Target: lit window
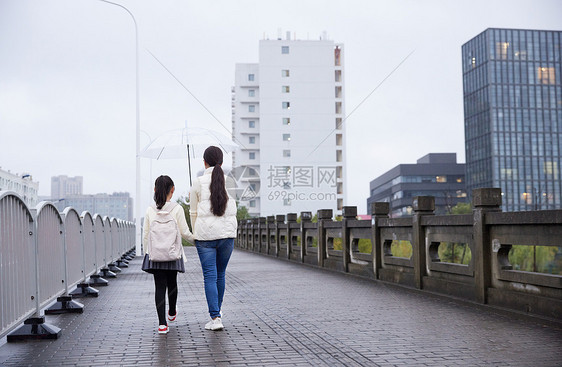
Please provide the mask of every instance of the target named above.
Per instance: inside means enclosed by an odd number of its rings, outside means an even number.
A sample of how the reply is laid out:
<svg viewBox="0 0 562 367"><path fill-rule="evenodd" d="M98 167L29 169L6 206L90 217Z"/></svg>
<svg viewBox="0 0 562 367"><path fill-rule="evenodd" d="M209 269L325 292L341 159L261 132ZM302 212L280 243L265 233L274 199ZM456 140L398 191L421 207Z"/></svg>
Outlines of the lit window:
<svg viewBox="0 0 562 367"><path fill-rule="evenodd" d="M282 46L281 49L282 54L289 54L289 46Z"/></svg>
<svg viewBox="0 0 562 367"><path fill-rule="evenodd" d="M248 96L251 97L255 97L255 90L251 89L248 91Z"/></svg>
<svg viewBox="0 0 562 367"><path fill-rule="evenodd" d="M248 74L248 81L254 81L255 79L255 75L253 74Z"/></svg>
<svg viewBox="0 0 562 367"><path fill-rule="evenodd" d="M282 77L289 77L290 75L290 71L287 69L282 70L282 74L281 72Z"/></svg>
<svg viewBox="0 0 562 367"><path fill-rule="evenodd" d="M248 107L248 111L251 112L255 112L255 105L249 105Z"/></svg>
<svg viewBox="0 0 562 367"><path fill-rule="evenodd" d="M538 67L537 70L537 81L543 84L555 84L555 69L552 67Z"/></svg>
<svg viewBox="0 0 562 367"><path fill-rule="evenodd" d="M285 109L290 109L290 102L282 102L282 108Z"/></svg>
<svg viewBox="0 0 562 367"><path fill-rule="evenodd" d="M254 136L250 136L249 139L249 143L251 144L255 144L255 138Z"/></svg>
<svg viewBox="0 0 562 367"><path fill-rule="evenodd" d="M447 177L445 176L436 176L436 182L445 183L447 182Z"/></svg>
<svg viewBox="0 0 562 367"><path fill-rule="evenodd" d="M249 122L249 128L255 128L255 121L251 120Z"/></svg>
<svg viewBox="0 0 562 367"><path fill-rule="evenodd" d="M290 91L290 87L288 86L282 86L282 93L289 93Z"/></svg>
<svg viewBox="0 0 562 367"><path fill-rule="evenodd" d="M283 150L283 157L291 157L291 150Z"/></svg>
<svg viewBox="0 0 562 367"><path fill-rule="evenodd" d="M496 45L496 57L499 59L507 59L508 51L510 45L509 42L497 42Z"/></svg>
<svg viewBox="0 0 562 367"><path fill-rule="evenodd" d="M249 159L251 160L255 160L255 152L250 152L249 155Z"/></svg>
<svg viewBox="0 0 562 367"><path fill-rule="evenodd" d="M290 134L283 134L283 141L290 141L291 139L291 138Z"/></svg>
<svg viewBox="0 0 562 367"><path fill-rule="evenodd" d="M290 118L283 118L282 121L283 121L283 125L290 125L291 123Z"/></svg>

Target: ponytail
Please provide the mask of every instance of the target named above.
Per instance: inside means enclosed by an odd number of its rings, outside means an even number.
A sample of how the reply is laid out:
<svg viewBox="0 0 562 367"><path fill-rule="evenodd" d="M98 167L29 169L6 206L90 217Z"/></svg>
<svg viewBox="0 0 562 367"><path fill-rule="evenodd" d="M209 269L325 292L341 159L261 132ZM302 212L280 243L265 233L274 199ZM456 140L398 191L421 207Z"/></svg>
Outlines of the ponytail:
<svg viewBox="0 0 562 367"><path fill-rule="evenodd" d="M211 212L216 216L220 216L224 215L228 201L228 194L227 196L224 173L220 165L223 163L223 154L221 149L215 146L210 146L205 151L203 157L205 161L209 166L214 167L211 177L210 192Z"/></svg>
<svg viewBox="0 0 562 367"><path fill-rule="evenodd" d="M172 179L168 176L162 175L157 178L155 182L154 199L157 209L161 209L166 203L168 195L174 186Z"/></svg>

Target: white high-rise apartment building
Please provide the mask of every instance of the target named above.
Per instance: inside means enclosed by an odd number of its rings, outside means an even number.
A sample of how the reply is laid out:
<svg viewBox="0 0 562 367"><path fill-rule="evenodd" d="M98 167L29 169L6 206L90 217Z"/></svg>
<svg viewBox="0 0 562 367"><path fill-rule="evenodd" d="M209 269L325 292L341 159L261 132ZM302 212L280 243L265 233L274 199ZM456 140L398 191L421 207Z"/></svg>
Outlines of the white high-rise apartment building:
<svg viewBox="0 0 562 367"><path fill-rule="evenodd" d="M77 195L83 195L83 177L81 176L69 177L65 175L60 175L51 177L51 199L53 200L65 198L68 196Z"/></svg>
<svg viewBox="0 0 562 367"><path fill-rule="evenodd" d="M259 63L236 64L232 103L233 111L233 138L242 149L235 154L233 160L234 174L237 178L240 204L247 207L250 214L263 216L310 211L314 213L319 209L333 209L334 214L340 214L344 203L345 139L345 130L342 122L345 114L343 45L323 37L319 40L290 40L288 32L287 39L263 40L259 42Z"/></svg>

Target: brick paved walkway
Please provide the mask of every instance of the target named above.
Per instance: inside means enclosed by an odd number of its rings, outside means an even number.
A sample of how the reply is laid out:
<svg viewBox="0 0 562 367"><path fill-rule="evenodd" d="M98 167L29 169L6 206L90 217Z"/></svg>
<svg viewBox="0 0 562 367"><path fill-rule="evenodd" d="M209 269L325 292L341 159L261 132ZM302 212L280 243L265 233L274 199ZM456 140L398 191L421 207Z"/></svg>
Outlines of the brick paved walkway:
<svg viewBox="0 0 562 367"><path fill-rule="evenodd" d="M225 330L220 332L205 331L202 327L207 320L206 305L199 262L194 249L190 248L187 274L179 274L179 321L166 336L156 334L157 321L153 298L152 277L140 270L140 258L136 259L108 287L100 288L100 297L84 299L85 309L83 314L48 316L47 322L62 328L61 338L53 341L30 341L0 345L0 366L178 366L264 366L268 365L331 366L384 366L401 365L460 366L558 366L562 365L562 328L535 320L514 317L509 314L405 290L397 287L239 251L234 252L227 274L227 291L223 308Z"/></svg>

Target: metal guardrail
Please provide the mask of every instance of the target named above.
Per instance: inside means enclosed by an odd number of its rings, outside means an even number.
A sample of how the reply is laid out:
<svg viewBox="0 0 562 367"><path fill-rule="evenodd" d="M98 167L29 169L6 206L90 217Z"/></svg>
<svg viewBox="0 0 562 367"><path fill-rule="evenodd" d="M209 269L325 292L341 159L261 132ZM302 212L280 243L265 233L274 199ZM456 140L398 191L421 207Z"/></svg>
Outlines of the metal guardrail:
<svg viewBox="0 0 562 367"><path fill-rule="evenodd" d="M116 261L134 250L134 223L100 216L96 214L92 216L89 212L78 213L69 206L60 214L52 203L42 202L30 210L16 193L8 191L0 191L0 338L8 335L8 341L30 338L57 338L61 330L45 323L44 314L55 308L51 313L76 312L76 307L84 307L73 301L71 296L89 295L87 291L76 292L79 288L86 289L93 283L103 285L99 279L92 283L87 283L87 277L99 277L98 272L112 261ZM44 309L56 302L48 311Z"/></svg>
<svg viewBox="0 0 562 367"><path fill-rule="evenodd" d="M562 275L521 270L510 261L510 250L516 245L520 251L549 251L559 266L562 262L562 210L523 212L501 212L501 190L492 188L473 190L473 214L434 216L434 197L416 197L413 202L414 216L404 218L389 218L389 203L372 203L372 221L357 220L357 207L344 207L342 221L333 221L331 210L318 210L318 223L311 222L312 212L302 212L299 224L296 213L243 220L239 224L236 246L243 249L320 267L481 303L512 309L525 313L545 316L555 319L562 319ZM445 257L445 251L455 254L454 245L462 248L462 260ZM394 254L393 247L403 244L410 248L410 255ZM369 251L360 251L360 241L369 243Z"/></svg>

